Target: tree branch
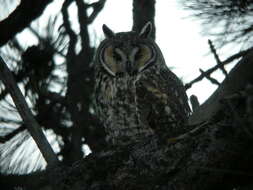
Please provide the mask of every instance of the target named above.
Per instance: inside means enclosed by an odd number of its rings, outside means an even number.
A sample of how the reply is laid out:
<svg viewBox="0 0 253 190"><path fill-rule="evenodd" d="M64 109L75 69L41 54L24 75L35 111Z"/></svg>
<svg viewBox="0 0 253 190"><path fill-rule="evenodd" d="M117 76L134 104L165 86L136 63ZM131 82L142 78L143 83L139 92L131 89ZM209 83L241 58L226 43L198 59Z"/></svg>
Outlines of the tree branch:
<svg viewBox="0 0 253 190"><path fill-rule="evenodd" d="M1 136L0 139L0 143L4 143L8 141L16 135L21 132L25 130L27 128L23 125L20 126L16 129L4 136Z"/></svg>
<svg viewBox="0 0 253 190"><path fill-rule="evenodd" d="M38 0L34 1L26 0L21 0L21 2L19 6L9 15L9 17L4 20L0 22L0 29L1 27L0 34L1 38L0 39L0 47L6 43L12 38L19 32L20 32L26 27L30 24L31 20L32 21L41 15L46 7L53 0Z"/></svg>
<svg viewBox="0 0 253 190"><path fill-rule="evenodd" d="M213 44L211 40L208 40L208 41L211 51L214 55L217 65L217 67L218 65L221 71L222 71L225 76L229 75L228 74L227 71L226 71L224 66L220 60L220 59Z"/></svg>
<svg viewBox="0 0 253 190"><path fill-rule="evenodd" d="M215 71L219 69L220 69L220 65L218 64L213 67L202 73L196 78L190 82L186 84L185 83L185 88L187 89L191 88L192 85L197 82L202 80L206 75L210 75L211 74ZM224 61L223 60L222 65L225 66L225 65L230 63L236 59L240 58L240 57L244 56L253 50L253 48L249 48L249 49L242 51L230 57Z"/></svg>
<svg viewBox="0 0 253 190"><path fill-rule="evenodd" d="M77 41L77 37L74 31L72 30L69 19L68 10L69 5L74 1L72 0L65 0L62 7L62 11L63 21L63 25L69 37L69 45L66 57L68 59L73 59L76 54L75 53L75 46ZM72 61L74 60L67 60L67 62ZM69 74L69 71L68 72Z"/></svg>
<svg viewBox="0 0 253 190"><path fill-rule="evenodd" d="M20 90L16 84L14 79L10 71L2 58L0 56L0 73L1 79L5 85L9 92L16 106L19 113L27 127L27 128L37 145L48 164L50 166L56 165L58 163L58 159L44 135L42 130L36 121L33 117L31 112Z"/></svg>
<svg viewBox="0 0 253 190"><path fill-rule="evenodd" d="M220 84L215 78L211 77L209 73L205 72L201 69L199 69L201 73L201 75L202 75L212 83L219 86Z"/></svg>
<svg viewBox="0 0 253 190"><path fill-rule="evenodd" d="M230 72L229 74L221 84L219 88L215 91L211 97L197 109L189 119L190 124L196 123L200 123L208 120L223 107L220 103L220 101L224 98L229 95L234 94L239 91L246 87L249 83L253 83L253 77L252 73L253 67L253 49L250 49L250 50L242 52L231 57L222 63L225 64L229 62L235 58L237 58L241 56L246 53L247 53ZM210 69L207 71L208 73L213 71L219 68L218 66L213 67L215 68Z"/></svg>
<svg viewBox="0 0 253 190"><path fill-rule="evenodd" d="M88 8L92 7L93 9L93 10L91 14L88 18L87 23L88 21L88 24L92 23L97 16L103 8L106 1L107 0L100 0L94 3L92 3L87 6Z"/></svg>

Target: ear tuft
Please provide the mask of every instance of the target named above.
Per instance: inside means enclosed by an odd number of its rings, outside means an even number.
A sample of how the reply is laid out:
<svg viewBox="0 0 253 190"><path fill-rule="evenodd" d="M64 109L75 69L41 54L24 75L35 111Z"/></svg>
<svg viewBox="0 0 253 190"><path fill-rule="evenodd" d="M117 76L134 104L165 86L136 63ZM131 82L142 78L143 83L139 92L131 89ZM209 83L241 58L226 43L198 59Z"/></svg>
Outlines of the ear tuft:
<svg viewBox="0 0 253 190"><path fill-rule="evenodd" d="M149 22L151 21L147 22L141 30L139 34L140 37L145 38L149 38L152 32L153 28L153 26L151 22Z"/></svg>
<svg viewBox="0 0 253 190"><path fill-rule="evenodd" d="M103 23L102 29L106 38L111 38L115 36L115 33L108 27L104 24Z"/></svg>

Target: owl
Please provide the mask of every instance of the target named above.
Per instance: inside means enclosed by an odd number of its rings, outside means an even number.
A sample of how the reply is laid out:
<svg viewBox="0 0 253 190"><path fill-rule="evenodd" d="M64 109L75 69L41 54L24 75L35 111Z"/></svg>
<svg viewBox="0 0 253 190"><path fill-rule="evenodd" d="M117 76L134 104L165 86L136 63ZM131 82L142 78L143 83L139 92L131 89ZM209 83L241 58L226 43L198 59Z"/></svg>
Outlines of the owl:
<svg viewBox="0 0 253 190"><path fill-rule="evenodd" d="M115 33L104 24L102 28L106 38L102 41L97 50L94 61L95 77L95 111L105 130L107 143L113 146L123 146L141 141L155 135L163 142L166 139L182 133L186 127L186 122L190 112L186 93L183 84L179 79L166 65L160 49L153 39L150 36L153 27L150 21L138 32L134 31Z"/></svg>

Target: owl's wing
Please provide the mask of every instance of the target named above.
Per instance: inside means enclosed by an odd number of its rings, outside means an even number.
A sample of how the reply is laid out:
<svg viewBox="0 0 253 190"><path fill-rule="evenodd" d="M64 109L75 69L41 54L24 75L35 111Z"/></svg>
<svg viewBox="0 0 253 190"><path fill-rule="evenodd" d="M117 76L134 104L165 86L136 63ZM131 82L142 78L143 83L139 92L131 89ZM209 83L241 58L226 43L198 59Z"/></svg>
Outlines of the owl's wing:
<svg viewBox="0 0 253 190"><path fill-rule="evenodd" d="M167 82L167 88L166 90L170 97L171 95L173 99L177 105L178 109L182 115L181 114L182 118L183 118L187 119L191 111L191 110L188 103L188 97L186 93L186 90L181 80L172 72L166 67L168 66L164 66L161 70L160 73L161 79L163 82L164 80L165 86Z"/></svg>
<svg viewBox="0 0 253 190"><path fill-rule="evenodd" d="M141 121L150 126L155 132L157 134L163 138L168 137L173 137L182 133L185 132L185 124L190 112L187 96L182 82L178 79L176 75L169 70L165 65L163 69L162 67L159 72L153 70L139 81L137 90L138 104L139 110L141 117Z"/></svg>

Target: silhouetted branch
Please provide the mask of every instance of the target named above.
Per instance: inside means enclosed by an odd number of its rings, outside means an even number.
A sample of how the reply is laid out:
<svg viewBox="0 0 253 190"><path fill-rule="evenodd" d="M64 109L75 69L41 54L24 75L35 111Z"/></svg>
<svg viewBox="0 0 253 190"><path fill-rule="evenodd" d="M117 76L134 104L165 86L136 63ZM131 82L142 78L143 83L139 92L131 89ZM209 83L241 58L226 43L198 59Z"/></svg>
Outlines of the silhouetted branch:
<svg viewBox="0 0 253 190"><path fill-rule="evenodd" d="M220 104L221 100L226 97L239 92L244 89L249 83L253 83L253 77L252 73L253 65L253 49L249 49L249 50L244 51L232 56L223 62L223 64L226 64L230 62L236 58L238 58L245 54L246 54L236 65L230 72L229 74L221 84L218 89L214 92L210 98L199 107L189 119L189 123L195 122L199 123L205 121L206 121L212 117L214 113L216 113L224 106ZM219 68L217 65L215 67L208 70L210 73ZM201 75L199 78L204 76Z"/></svg>
<svg viewBox="0 0 253 190"><path fill-rule="evenodd" d="M220 69L220 65L215 65L215 66L211 68L206 71L203 72L205 73L201 73L198 77L194 79L190 82L186 84L185 83L185 88L187 89L191 88L191 86L195 83L200 81L204 78L205 78L206 75L210 75L211 74L215 71L219 69ZM253 48L249 48L249 49L242 51L228 58L224 61L223 60L222 65L225 65L230 63L236 59L240 58L240 57L244 56L253 49Z"/></svg>
<svg viewBox="0 0 253 190"><path fill-rule="evenodd" d="M208 40L208 41L211 51L214 55L217 65L217 67L218 65L221 71L222 71L225 76L229 75L228 74L227 71L226 71L224 66L220 60L220 59L213 44L211 40Z"/></svg>
<svg viewBox="0 0 253 190"><path fill-rule="evenodd" d="M88 18L87 22L88 24L92 23L97 16L103 8L106 1L107 0L100 0L94 3L92 3L87 6L88 8L92 8L93 10L91 14Z"/></svg>
<svg viewBox="0 0 253 190"><path fill-rule="evenodd" d="M80 33L79 33L81 40L82 47L82 51L85 51L85 53L88 53L90 49L90 39L88 31L88 20L87 9L87 5L84 1L76 0L76 3L78 11L78 20L80 24Z"/></svg>
<svg viewBox="0 0 253 190"><path fill-rule="evenodd" d="M4 143L8 141L13 138L13 137L26 129L27 128L23 125L21 126L19 126L19 127L8 134L0 137L0 143Z"/></svg>
<svg viewBox="0 0 253 190"><path fill-rule="evenodd" d="M75 55L75 46L77 41L77 37L74 31L72 30L69 19L68 10L69 5L74 1L72 0L65 0L62 7L63 23L63 25L69 37L69 44L67 54L67 59L73 59L73 58Z"/></svg>
<svg viewBox="0 0 253 190"><path fill-rule="evenodd" d="M48 164L52 166L58 163L58 159L44 135L42 130L34 118L24 98L13 77L12 73L11 73L3 59L0 56L0 75L1 79L8 90L16 106L19 113L27 127L30 133L37 145Z"/></svg>
<svg viewBox="0 0 253 190"><path fill-rule="evenodd" d="M26 0L21 0L19 6L4 20L0 22L0 29L1 27L0 34L1 38L0 39L0 46L4 45L7 42L12 38L19 32L20 32L26 27L30 24L31 20L32 21L41 15L46 7L53 0L38 0L34 1Z"/></svg>
<svg viewBox="0 0 253 190"><path fill-rule="evenodd" d="M44 43L47 43L47 41L41 36L39 34L35 29L30 26L30 27L27 28L38 38L38 40ZM54 49L55 53L56 53L62 56L62 57L66 57L65 56L62 52L63 51L60 51L55 48Z"/></svg>
<svg viewBox="0 0 253 190"><path fill-rule="evenodd" d="M210 73L206 72L205 72L201 69L198 70L200 71L202 76L209 80L210 82L219 86L220 84L217 80L210 76Z"/></svg>

